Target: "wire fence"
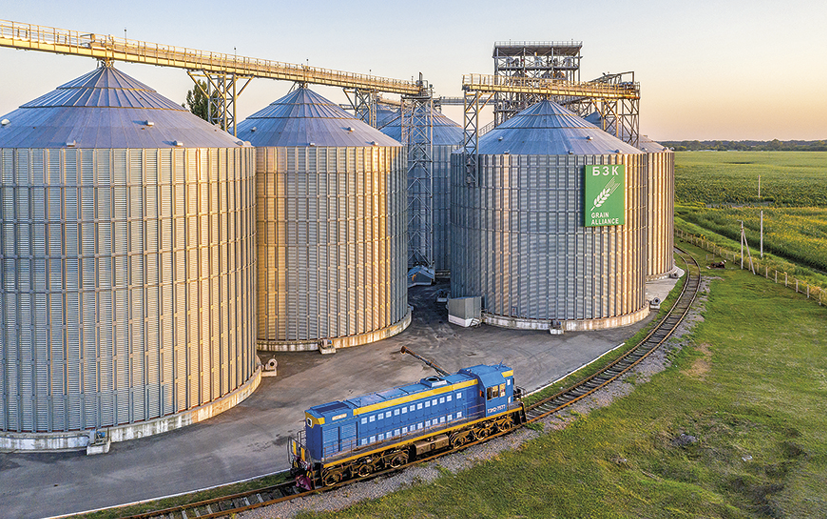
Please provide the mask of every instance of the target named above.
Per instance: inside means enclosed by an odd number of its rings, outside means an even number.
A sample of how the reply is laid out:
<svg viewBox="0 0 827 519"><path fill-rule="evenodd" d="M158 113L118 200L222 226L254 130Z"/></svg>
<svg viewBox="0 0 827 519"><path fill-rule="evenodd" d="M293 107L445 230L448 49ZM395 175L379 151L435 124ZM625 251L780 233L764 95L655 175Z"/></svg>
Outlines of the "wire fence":
<svg viewBox="0 0 827 519"><path fill-rule="evenodd" d="M827 290L810 284L791 275L785 271L780 271L756 259L751 260L745 255L743 259L743 266L741 267L741 256L739 252L735 252L715 244L703 237L688 233L679 229L675 229L675 236L681 239L735 264L740 267L752 272L755 275L760 275L778 284L782 284L798 293L803 295L821 305L827 304Z"/></svg>

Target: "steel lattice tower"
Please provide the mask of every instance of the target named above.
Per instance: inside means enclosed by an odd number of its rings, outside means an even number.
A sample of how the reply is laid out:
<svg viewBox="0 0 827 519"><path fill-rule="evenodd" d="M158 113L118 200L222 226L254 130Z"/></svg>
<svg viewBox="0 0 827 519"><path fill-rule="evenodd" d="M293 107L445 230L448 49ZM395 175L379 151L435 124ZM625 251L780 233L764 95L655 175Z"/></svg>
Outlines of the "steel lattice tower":
<svg viewBox="0 0 827 519"><path fill-rule="evenodd" d="M507 78L533 78L556 79L575 82L580 80L580 52L583 42L495 42L493 53L495 76ZM494 98L494 122L497 126L518 112L541 100L543 96L521 93L497 93ZM562 100L554 99L557 103Z"/></svg>

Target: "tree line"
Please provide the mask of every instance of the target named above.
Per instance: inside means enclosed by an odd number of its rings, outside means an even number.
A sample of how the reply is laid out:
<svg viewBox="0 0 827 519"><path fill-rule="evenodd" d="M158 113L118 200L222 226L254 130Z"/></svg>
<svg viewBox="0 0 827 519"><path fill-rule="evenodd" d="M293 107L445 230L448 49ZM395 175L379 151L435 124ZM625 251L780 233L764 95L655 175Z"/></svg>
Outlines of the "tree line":
<svg viewBox="0 0 827 519"><path fill-rule="evenodd" d="M797 140L783 141L775 139L770 141L755 141L751 140L735 141L710 140L702 141L695 140L687 141L659 141L665 146L671 148L675 151L796 151L827 151L827 141L823 140L809 141Z"/></svg>

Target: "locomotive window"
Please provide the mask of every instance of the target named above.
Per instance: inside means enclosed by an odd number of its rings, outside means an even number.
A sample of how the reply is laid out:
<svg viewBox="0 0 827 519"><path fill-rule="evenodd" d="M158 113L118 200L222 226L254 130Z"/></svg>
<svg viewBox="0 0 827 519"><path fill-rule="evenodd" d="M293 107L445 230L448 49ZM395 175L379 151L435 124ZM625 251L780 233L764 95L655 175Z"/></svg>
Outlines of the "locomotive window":
<svg viewBox="0 0 827 519"><path fill-rule="evenodd" d="M306 421L306 423L308 427L312 427L312 420L309 418L307 418Z"/></svg>
<svg viewBox="0 0 827 519"><path fill-rule="evenodd" d="M395 429L393 433L394 436L398 436L400 433L400 429Z"/></svg>
<svg viewBox="0 0 827 519"><path fill-rule="evenodd" d="M391 411L387 411L385 414L385 418L390 418L392 415Z"/></svg>
<svg viewBox="0 0 827 519"><path fill-rule="evenodd" d="M431 425L431 421L430 420L426 420L425 422L425 426L428 427L432 426Z"/></svg>
<svg viewBox="0 0 827 519"><path fill-rule="evenodd" d="M363 417L361 420L361 424L366 424L367 422L367 417Z"/></svg>
<svg viewBox="0 0 827 519"><path fill-rule="evenodd" d="M505 396L505 383L501 383L499 387L500 395L501 396Z"/></svg>
<svg viewBox="0 0 827 519"><path fill-rule="evenodd" d="M446 396L446 400L447 402L451 402L452 400L452 394L451 396L450 394Z"/></svg>
<svg viewBox="0 0 827 519"><path fill-rule="evenodd" d="M445 397L441 397L439 400L440 405L445 403Z"/></svg>
<svg viewBox="0 0 827 519"><path fill-rule="evenodd" d="M437 404L437 399L433 399L432 404L432 405L436 406Z"/></svg>
<svg viewBox="0 0 827 519"><path fill-rule="evenodd" d="M420 410L423 408L423 404L422 403L418 403L417 405L417 409Z"/></svg>
<svg viewBox="0 0 827 519"><path fill-rule="evenodd" d="M408 432L408 428L407 426L402 428L402 434L406 434Z"/></svg>
<svg viewBox="0 0 827 519"><path fill-rule="evenodd" d="M511 385L511 379L507 379L506 383L507 385Z"/></svg>
<svg viewBox="0 0 827 519"><path fill-rule="evenodd" d="M371 415L369 418L369 422L372 423L375 421L375 415Z"/></svg>
<svg viewBox="0 0 827 519"><path fill-rule="evenodd" d="M400 414L400 410L399 409L395 409L393 412L394 417L395 416L398 416Z"/></svg>
<svg viewBox="0 0 827 519"><path fill-rule="evenodd" d="M368 441L367 439L363 438L361 441L361 445L367 445Z"/></svg>
<svg viewBox="0 0 827 519"><path fill-rule="evenodd" d="M429 406L431 405L430 401L425 401L425 408L431 407Z"/></svg>
<svg viewBox="0 0 827 519"><path fill-rule="evenodd" d="M372 443L376 441L376 436L370 436L369 441L369 443Z"/></svg>
<svg viewBox="0 0 827 519"><path fill-rule="evenodd" d="M449 420L447 421L452 421L453 419L453 414L449 414L447 419Z"/></svg>
<svg viewBox="0 0 827 519"><path fill-rule="evenodd" d="M439 423L445 423L445 418L444 416L439 418Z"/></svg>
<svg viewBox="0 0 827 519"><path fill-rule="evenodd" d="M408 412L408 408L403 406L401 410L402 414L406 414Z"/></svg>
<svg viewBox="0 0 827 519"><path fill-rule="evenodd" d="M457 414L457 419L461 418L462 416L462 411L458 411Z"/></svg>
<svg viewBox="0 0 827 519"><path fill-rule="evenodd" d="M456 395L457 400L462 398L462 394L463 393L459 392Z"/></svg>
<svg viewBox="0 0 827 519"><path fill-rule="evenodd" d="M409 409L411 412L415 411L416 406L415 405L411 405ZM420 410L421 408L421 403L420 405Z"/></svg>
<svg viewBox="0 0 827 519"><path fill-rule="evenodd" d="M380 441L384 440L384 433L382 433L378 435L378 440Z"/></svg>

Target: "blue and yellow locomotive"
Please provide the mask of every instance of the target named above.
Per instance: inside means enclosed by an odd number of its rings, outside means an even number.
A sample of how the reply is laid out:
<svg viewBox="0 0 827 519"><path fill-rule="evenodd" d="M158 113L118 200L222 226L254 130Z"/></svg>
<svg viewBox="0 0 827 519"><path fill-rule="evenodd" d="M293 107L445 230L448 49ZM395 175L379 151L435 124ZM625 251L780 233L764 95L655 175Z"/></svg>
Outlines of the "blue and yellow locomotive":
<svg viewBox="0 0 827 519"><path fill-rule="evenodd" d="M515 388L512 368L501 365L480 365L462 369L458 373L424 378L418 383L312 407L306 413L304 434L290 439L289 448L293 471L303 479L303 486L329 486L348 479L367 476L379 470L398 467L416 459L457 448L511 428L524 422L525 416L519 390Z"/></svg>

